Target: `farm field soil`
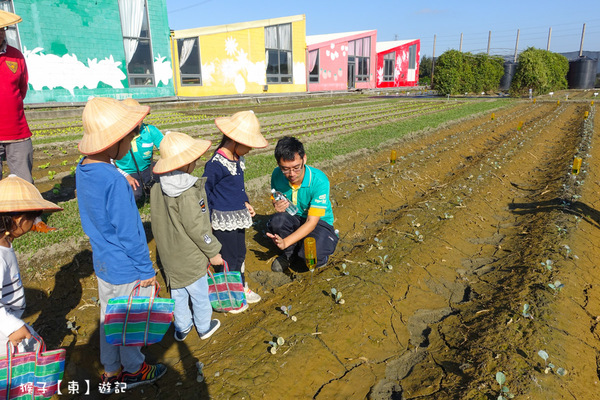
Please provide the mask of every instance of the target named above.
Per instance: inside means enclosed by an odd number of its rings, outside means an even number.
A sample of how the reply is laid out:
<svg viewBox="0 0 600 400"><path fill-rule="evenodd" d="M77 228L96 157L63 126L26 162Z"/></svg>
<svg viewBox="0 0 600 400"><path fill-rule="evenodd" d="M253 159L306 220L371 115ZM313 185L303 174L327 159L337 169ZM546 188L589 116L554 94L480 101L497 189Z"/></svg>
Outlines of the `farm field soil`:
<svg viewBox="0 0 600 400"><path fill-rule="evenodd" d="M209 340L201 341L193 331L184 342L175 342L170 329L162 342L146 348L147 360L165 362L169 372L157 383L111 397L138 399L212 398L221 399L417 399L497 399L501 389L494 377L498 371L505 373L507 389L519 399L590 399L598 397L600 290L596 261L600 255L600 201L597 196L600 174L599 120L590 104L538 102L497 110L494 121L487 115L450 124L443 128L406 138L386 148L365 150L318 165L329 174L340 244L326 267L313 273L296 264L289 274L272 273L269 266L276 254L263 232L271 209L264 189L249 193L258 214L254 227L247 232L247 274L250 284L264 299L240 315L213 314L223 325ZM96 392L100 372L97 294L89 250L84 243L64 260L48 261L23 272L28 305L27 318L52 347L67 347L65 381L90 382L92 394L86 398L99 398ZM581 174L571 175L573 155L584 158ZM196 361L204 362L205 381L197 383ZM271 355L270 342L281 336L286 342ZM331 288L343 293L344 304L337 304L331 296ZM396 149L399 158L393 168L389 163L390 149ZM290 306L296 323L281 312L280 306ZM66 329L67 320L79 327L76 332ZM546 351L551 369L537 353Z"/></svg>

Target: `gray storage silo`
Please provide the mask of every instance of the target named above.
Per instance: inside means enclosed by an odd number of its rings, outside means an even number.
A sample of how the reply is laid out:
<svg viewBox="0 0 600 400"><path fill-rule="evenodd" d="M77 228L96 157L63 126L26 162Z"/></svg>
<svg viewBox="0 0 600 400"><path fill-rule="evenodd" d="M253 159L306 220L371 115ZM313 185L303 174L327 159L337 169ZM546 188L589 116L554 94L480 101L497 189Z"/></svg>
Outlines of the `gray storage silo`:
<svg viewBox="0 0 600 400"><path fill-rule="evenodd" d="M577 59L569 61L569 68L567 76L568 86L571 89L590 89L594 88L597 72L598 60L584 56Z"/></svg>

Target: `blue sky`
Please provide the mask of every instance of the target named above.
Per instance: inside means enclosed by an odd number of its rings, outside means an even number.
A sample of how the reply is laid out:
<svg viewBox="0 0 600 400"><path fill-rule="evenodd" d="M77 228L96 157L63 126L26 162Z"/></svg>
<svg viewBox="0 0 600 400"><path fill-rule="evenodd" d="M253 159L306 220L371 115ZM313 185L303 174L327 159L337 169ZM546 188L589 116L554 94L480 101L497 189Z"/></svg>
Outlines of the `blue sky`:
<svg viewBox="0 0 600 400"><path fill-rule="evenodd" d="M584 22L586 26L583 51L600 51L600 14L594 0L586 2L547 0L506 0L492 3L484 0L447 1L422 1L376 0L372 1L338 0L259 1L243 0L166 0L170 28L175 30L218 25L287 16L305 14L307 35L334 33L376 29L378 41L421 39L421 55L432 55L434 34L436 37L436 56L449 49L459 49L460 37L463 32L462 51L487 52L489 30L491 32L490 54L514 54L518 30L520 30L518 52L530 46L547 49L549 28L553 28L549 50L557 52L579 51Z"/></svg>

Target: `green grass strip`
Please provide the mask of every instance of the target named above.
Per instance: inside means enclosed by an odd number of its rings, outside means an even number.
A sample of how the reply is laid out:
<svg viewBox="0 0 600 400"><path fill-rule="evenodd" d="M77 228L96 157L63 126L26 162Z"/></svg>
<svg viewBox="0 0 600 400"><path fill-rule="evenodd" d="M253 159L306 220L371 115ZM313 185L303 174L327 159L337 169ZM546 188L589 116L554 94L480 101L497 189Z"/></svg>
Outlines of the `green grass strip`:
<svg viewBox="0 0 600 400"><path fill-rule="evenodd" d="M374 148L382 143L395 138L400 138L409 133L419 131L426 128L435 128L447 122L508 105L513 100L507 99L491 101L466 102L453 109L419 116L407 120L379 126L372 129L350 133L325 141L307 143L305 147L310 165L365 148ZM64 211L55 213L48 216L48 224L60 228L59 231L47 234L33 233L28 234L14 242L15 251L23 253L33 252L54 244L62 242L69 238L77 239L85 236L80 223L77 200L73 200L60 204ZM246 158L246 164L245 179L247 180L271 174L276 165L273 153L253 155L250 153ZM145 221L150 213L149 204L145 203L139 210ZM201 176L204 168L196 168L194 176Z"/></svg>
<svg viewBox="0 0 600 400"><path fill-rule="evenodd" d="M337 137L332 140L307 143L305 147L309 165L332 159L334 156L342 155L366 148L373 148L389 139L400 138L409 133L419 131L426 128L435 128L446 122L466 117L470 115L504 106L510 103L509 98L495 101L471 103L467 102L455 108L449 110L417 116L408 120L382 125L372 129L359 131ZM254 156L250 153L247 157L245 176L247 180L271 174L272 170L277 166L273 154L262 154Z"/></svg>

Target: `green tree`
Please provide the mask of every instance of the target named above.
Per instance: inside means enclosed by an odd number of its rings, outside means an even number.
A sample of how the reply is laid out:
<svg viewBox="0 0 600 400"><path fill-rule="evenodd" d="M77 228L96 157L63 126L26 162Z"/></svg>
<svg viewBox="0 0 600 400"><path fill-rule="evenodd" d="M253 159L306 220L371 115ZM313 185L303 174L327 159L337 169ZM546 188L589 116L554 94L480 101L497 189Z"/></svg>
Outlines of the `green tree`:
<svg viewBox="0 0 600 400"><path fill-rule="evenodd" d="M419 67L419 83L423 85L429 85L431 82L431 74L433 62L432 58L427 56L423 56L420 60Z"/></svg>
<svg viewBox="0 0 600 400"><path fill-rule="evenodd" d="M510 87L510 94L514 96L525 95L531 87L534 94L545 94L551 91L566 89L567 85L566 75L569 67L568 60L563 55L531 47L521 53L518 58L517 68Z"/></svg>

